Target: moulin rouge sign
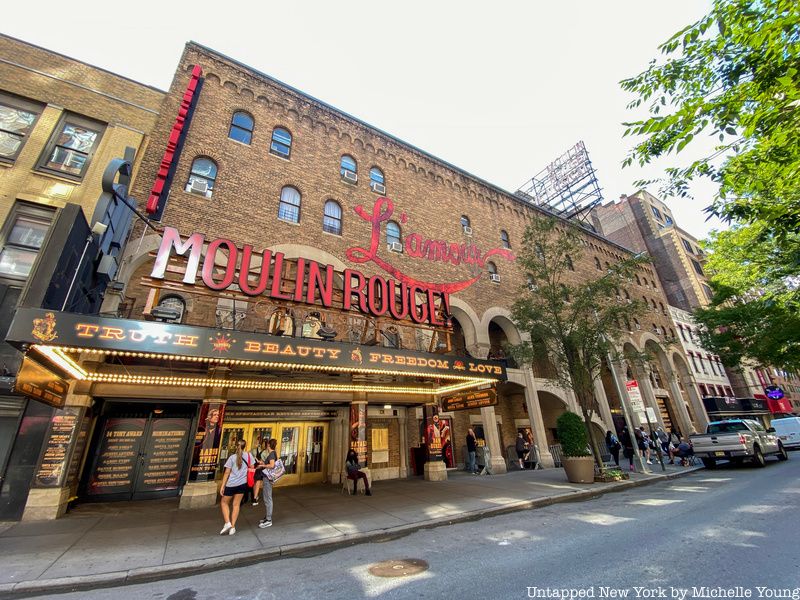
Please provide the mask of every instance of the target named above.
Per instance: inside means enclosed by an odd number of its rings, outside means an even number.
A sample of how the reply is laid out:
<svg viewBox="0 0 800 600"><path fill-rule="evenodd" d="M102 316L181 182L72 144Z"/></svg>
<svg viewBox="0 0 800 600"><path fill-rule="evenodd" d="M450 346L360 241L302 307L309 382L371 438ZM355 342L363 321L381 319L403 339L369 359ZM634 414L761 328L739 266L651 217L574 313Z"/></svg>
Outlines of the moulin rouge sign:
<svg viewBox="0 0 800 600"><path fill-rule="evenodd" d="M290 292L284 287L281 274L287 260L284 254L265 249L259 253L249 244L239 247L229 239L219 238L208 242L204 255L205 235L196 232L184 239L176 228L166 226L150 277L164 280L170 257L174 254L186 257L187 262L182 283L195 286L199 274L204 285L212 290L223 291L235 285L247 296L266 296L276 299L333 307L335 267L300 257L296 259L297 265L295 280ZM390 219L395 209L391 199L383 197L376 200L371 214L359 205L355 210L359 217L372 224L369 248L353 247L346 251L347 258L357 264L371 262L393 277L375 275L368 277L356 269L344 269L341 308L346 311L354 309L379 317L388 315L397 320L410 319L417 323L427 323L433 326L445 326L450 316L449 296L474 284L481 275L448 283L419 281L404 273L380 256L382 224ZM514 255L506 249L496 248L483 254L474 244L459 244L427 239L415 233L409 233L405 240L405 253L412 258L458 265L463 263L483 267L489 257L497 255L513 261ZM407 216L403 213L401 221L406 222Z"/></svg>

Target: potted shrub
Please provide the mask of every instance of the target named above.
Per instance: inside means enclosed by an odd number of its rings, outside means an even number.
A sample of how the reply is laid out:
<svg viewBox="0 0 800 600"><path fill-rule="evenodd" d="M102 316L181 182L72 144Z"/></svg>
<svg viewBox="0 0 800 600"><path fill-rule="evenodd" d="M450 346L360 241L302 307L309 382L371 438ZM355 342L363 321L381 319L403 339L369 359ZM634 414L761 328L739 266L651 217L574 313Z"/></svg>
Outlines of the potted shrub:
<svg viewBox="0 0 800 600"><path fill-rule="evenodd" d="M563 456L562 461L568 480L573 483L594 483L594 460L589 450L589 439L583 419L575 413L567 411L558 418L556 423Z"/></svg>

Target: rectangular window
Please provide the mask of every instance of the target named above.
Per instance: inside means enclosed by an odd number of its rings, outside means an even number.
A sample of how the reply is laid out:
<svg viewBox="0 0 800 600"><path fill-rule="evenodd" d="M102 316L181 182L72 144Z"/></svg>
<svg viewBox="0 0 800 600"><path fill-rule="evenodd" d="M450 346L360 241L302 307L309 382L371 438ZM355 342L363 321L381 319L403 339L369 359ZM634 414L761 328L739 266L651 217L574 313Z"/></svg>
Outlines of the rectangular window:
<svg viewBox="0 0 800 600"><path fill-rule="evenodd" d="M667 225L671 225L673 224L673 220L669 215L665 214L664 217L665 217L665 221Z"/></svg>
<svg viewBox="0 0 800 600"><path fill-rule="evenodd" d="M19 202L14 208L6 223L2 233L0 256L0 277L23 280L28 277L40 249L49 230L53 216L53 210L41 208Z"/></svg>
<svg viewBox="0 0 800 600"><path fill-rule="evenodd" d="M40 160L39 169L52 172L72 178L79 179L84 176L104 131L105 126L101 123L74 115L67 114L54 132Z"/></svg>
<svg viewBox="0 0 800 600"><path fill-rule="evenodd" d="M693 253L693 249L691 243L686 240L687 239L681 238L684 247L689 253Z"/></svg>
<svg viewBox="0 0 800 600"><path fill-rule="evenodd" d="M11 161L15 160L31 133L42 110L42 105L0 93L0 160Z"/></svg>
<svg viewBox="0 0 800 600"><path fill-rule="evenodd" d="M657 219L662 220L663 218L661 213L657 207L651 205L651 209L654 215Z"/></svg>
<svg viewBox="0 0 800 600"><path fill-rule="evenodd" d="M704 273L700 264L697 260L693 259L691 259L692 264L695 271L700 275L704 275Z"/></svg>

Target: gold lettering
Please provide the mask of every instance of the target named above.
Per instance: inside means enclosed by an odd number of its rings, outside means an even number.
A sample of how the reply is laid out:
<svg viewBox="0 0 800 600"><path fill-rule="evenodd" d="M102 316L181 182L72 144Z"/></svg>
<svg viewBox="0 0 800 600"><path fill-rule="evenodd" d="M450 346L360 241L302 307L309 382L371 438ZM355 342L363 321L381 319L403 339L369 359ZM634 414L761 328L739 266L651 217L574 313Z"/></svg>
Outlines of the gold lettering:
<svg viewBox="0 0 800 600"><path fill-rule="evenodd" d="M175 345L181 346L194 347L197 345L196 341L199 336L193 336L178 334L176 337Z"/></svg>
<svg viewBox="0 0 800 600"><path fill-rule="evenodd" d="M277 354L279 351L279 345L276 343L265 343L264 346L263 352L269 354Z"/></svg>
<svg viewBox="0 0 800 600"><path fill-rule="evenodd" d="M290 345L286 345L282 351L279 353L283 355L288 355L292 356L296 355L296 353L292 348Z"/></svg>
<svg viewBox="0 0 800 600"><path fill-rule="evenodd" d="M122 328L103 326L103 333L98 337L101 339L106 339L125 340L124 330Z"/></svg>
<svg viewBox="0 0 800 600"><path fill-rule="evenodd" d="M381 354L377 353L370 353L369 356L369 362L376 363L374 362L379 362L381 357Z"/></svg>
<svg viewBox="0 0 800 600"><path fill-rule="evenodd" d="M325 353L325 349L323 348L312 348L313 355L317 358L323 358Z"/></svg>
<svg viewBox="0 0 800 600"><path fill-rule="evenodd" d="M341 352L341 350L330 349L326 349L331 359L337 359L339 355Z"/></svg>
<svg viewBox="0 0 800 600"><path fill-rule="evenodd" d="M246 340L244 346L244 352L256 352L256 353L261 351L261 343L254 341Z"/></svg>
<svg viewBox="0 0 800 600"><path fill-rule="evenodd" d="M76 327L78 337L93 337L99 329L99 326L95 325L85 324L78 324L74 327Z"/></svg>
<svg viewBox="0 0 800 600"><path fill-rule="evenodd" d="M297 350L298 355L302 357L306 357L310 354L311 348L309 347L298 347Z"/></svg>

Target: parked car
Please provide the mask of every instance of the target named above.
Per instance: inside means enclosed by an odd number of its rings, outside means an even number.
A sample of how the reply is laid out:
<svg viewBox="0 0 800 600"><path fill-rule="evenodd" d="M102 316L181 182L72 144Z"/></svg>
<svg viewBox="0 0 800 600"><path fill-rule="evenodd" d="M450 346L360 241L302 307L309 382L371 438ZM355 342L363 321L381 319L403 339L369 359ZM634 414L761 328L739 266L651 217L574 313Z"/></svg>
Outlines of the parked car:
<svg viewBox="0 0 800 600"><path fill-rule="evenodd" d="M800 448L800 417L784 417L786 418L773 419L771 424L784 447L788 449L796 448Z"/></svg>
<svg viewBox="0 0 800 600"><path fill-rule="evenodd" d="M707 468L713 469L719 459L726 459L734 463L740 463L746 460L751 460L756 467L765 467L765 455L776 455L780 461L788 460L788 454L782 442L776 434L774 429L767 430L759 422L748 419L732 419L708 423L706 434L690 436L695 455L699 457Z"/></svg>

